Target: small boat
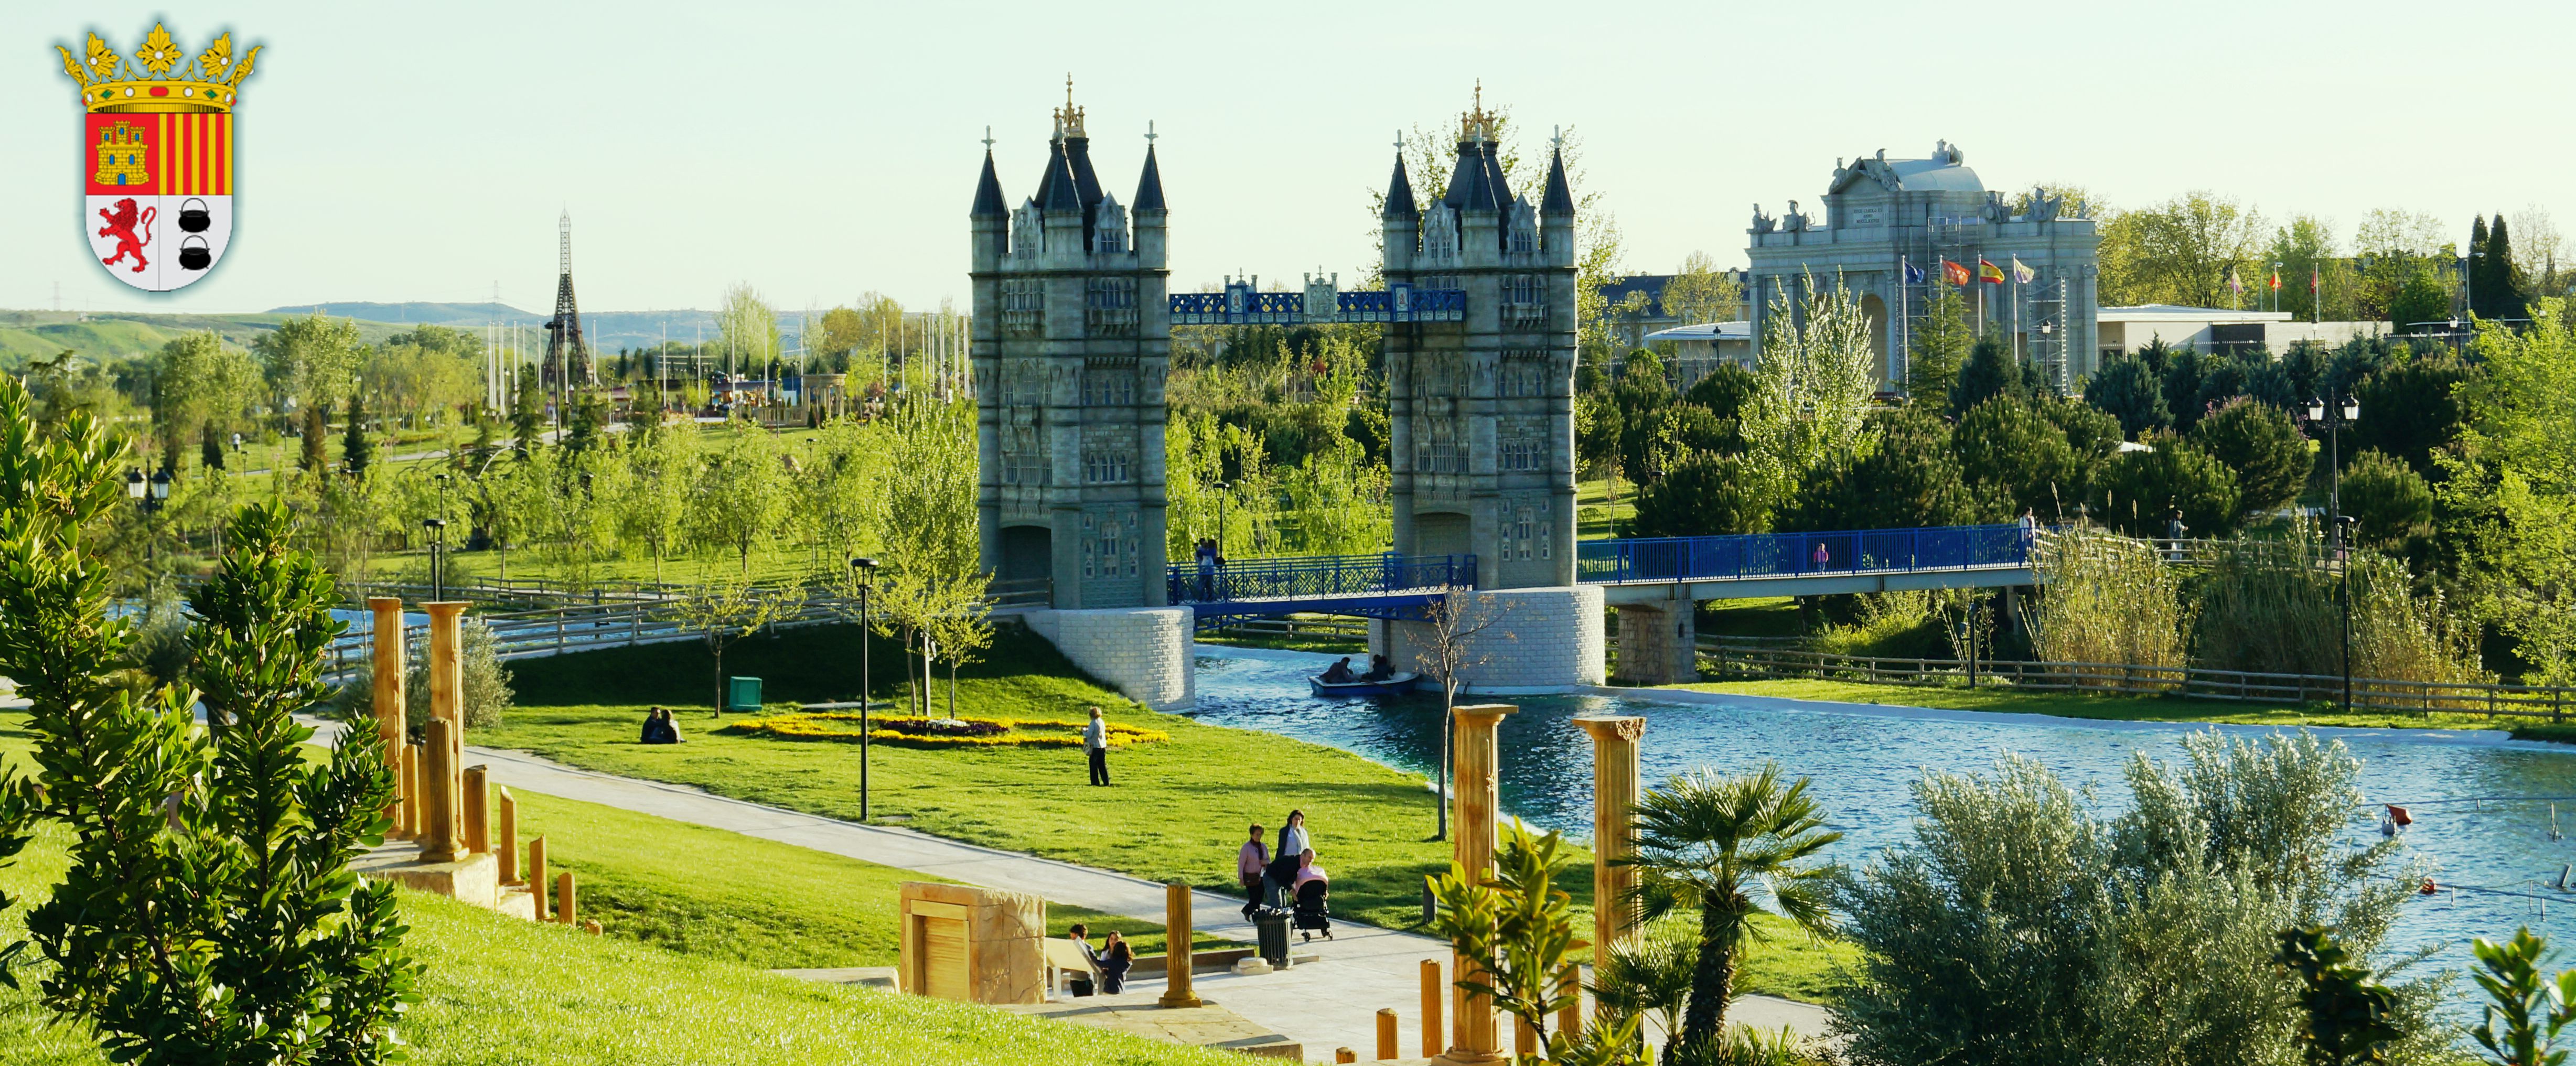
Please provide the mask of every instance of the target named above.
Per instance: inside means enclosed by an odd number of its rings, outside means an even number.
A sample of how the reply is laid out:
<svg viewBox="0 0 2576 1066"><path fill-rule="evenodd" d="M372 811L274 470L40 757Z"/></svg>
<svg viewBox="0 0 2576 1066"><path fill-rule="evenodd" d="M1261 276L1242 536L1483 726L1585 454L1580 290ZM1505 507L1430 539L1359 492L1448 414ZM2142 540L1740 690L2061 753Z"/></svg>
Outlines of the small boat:
<svg viewBox="0 0 2576 1066"><path fill-rule="evenodd" d="M1309 678L1313 695L1321 697L1357 697L1389 695L1411 691L1419 675L1413 672L1399 672L1381 680L1363 680L1355 676L1353 680L1345 682L1326 682L1319 676Z"/></svg>

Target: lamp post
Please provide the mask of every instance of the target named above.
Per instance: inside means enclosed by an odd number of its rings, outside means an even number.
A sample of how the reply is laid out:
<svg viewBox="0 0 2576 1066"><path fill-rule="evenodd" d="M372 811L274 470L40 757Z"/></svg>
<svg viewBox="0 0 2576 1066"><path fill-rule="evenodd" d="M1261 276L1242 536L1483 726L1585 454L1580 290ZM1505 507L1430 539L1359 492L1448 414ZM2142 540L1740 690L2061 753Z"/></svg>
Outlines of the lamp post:
<svg viewBox="0 0 2576 1066"><path fill-rule="evenodd" d="M871 730L870 707L872 684L870 655L871 611L871 597L874 569L879 565L874 558L857 557L850 560L850 565L856 573L862 620L860 639L862 647L862 687L859 697L862 724L861 731L860 821L865 824L870 818L869 778L870 734Z"/></svg>
<svg viewBox="0 0 2576 1066"><path fill-rule="evenodd" d="M2341 660L2343 687L2342 707L2347 714L2352 710L2351 613L2348 559L2344 516L2340 514L2339 497L2340 476L2339 445L2340 430L2347 424L2357 421L2360 409L2356 398L2346 394L2336 398L2331 404L2320 398L2311 400L2306 407L2310 422L2323 422L2329 428L2330 450L2330 493L2329 497L2330 555L2339 570L2339 597L2341 601Z"/></svg>
<svg viewBox="0 0 2576 1066"><path fill-rule="evenodd" d="M434 517L424 520L422 524L431 537L430 554L430 571L433 601L445 601L444 578L444 529L447 523L443 517Z"/></svg>

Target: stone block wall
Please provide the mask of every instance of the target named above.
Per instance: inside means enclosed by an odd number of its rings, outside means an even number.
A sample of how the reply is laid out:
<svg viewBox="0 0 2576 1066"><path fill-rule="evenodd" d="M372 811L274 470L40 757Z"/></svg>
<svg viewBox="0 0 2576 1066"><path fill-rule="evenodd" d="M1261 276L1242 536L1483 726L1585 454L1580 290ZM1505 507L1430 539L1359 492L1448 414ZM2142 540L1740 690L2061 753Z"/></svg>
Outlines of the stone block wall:
<svg viewBox="0 0 2576 1066"><path fill-rule="evenodd" d="M1194 704L1193 612L1187 608L1133 608L1127 609L1061 610L1031 612L1023 617L1031 629L1054 644L1073 663L1126 696L1159 711L1185 710Z"/></svg>
<svg viewBox="0 0 2576 1066"><path fill-rule="evenodd" d="M1619 634L1619 678L1633 683L1661 685L1696 681L1694 603L1687 600L1673 600L1655 604L1622 604L1617 607Z"/></svg>
<svg viewBox="0 0 2576 1066"><path fill-rule="evenodd" d="M1471 692L1495 694L1549 690L1582 685L1598 685L1604 682L1605 636L1603 591L1597 587L1547 587L1478 591L1468 594L1471 626L1481 617L1494 621L1468 641L1469 656L1477 661L1460 672ZM1421 670L1420 659L1430 645L1431 626L1423 621L1372 622L1370 646L1373 654L1386 654L1399 670Z"/></svg>

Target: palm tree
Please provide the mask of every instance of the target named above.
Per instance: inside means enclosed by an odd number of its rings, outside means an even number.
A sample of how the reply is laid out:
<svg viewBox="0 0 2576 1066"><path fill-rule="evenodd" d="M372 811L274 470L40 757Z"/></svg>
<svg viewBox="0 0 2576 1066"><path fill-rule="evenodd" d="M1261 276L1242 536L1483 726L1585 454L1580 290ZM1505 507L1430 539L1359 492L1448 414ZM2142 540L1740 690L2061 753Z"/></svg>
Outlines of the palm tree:
<svg viewBox="0 0 2576 1066"><path fill-rule="evenodd" d="M1703 769L1680 775L1642 797L1634 810L1635 854L1617 861L1641 869L1637 898L1647 922L1677 911L1696 910L1699 923L1693 979L1681 1031L1669 1037L1665 1061L1672 1062L1675 1048L1703 1045L1720 1037L1741 953L1761 933L1753 923L1755 914L1772 914L1817 937L1831 933L1835 923L1824 902L1832 866L1808 861L1843 834L1825 829L1821 808L1808 794L1808 778L1784 785L1776 761L1751 774L1728 777Z"/></svg>

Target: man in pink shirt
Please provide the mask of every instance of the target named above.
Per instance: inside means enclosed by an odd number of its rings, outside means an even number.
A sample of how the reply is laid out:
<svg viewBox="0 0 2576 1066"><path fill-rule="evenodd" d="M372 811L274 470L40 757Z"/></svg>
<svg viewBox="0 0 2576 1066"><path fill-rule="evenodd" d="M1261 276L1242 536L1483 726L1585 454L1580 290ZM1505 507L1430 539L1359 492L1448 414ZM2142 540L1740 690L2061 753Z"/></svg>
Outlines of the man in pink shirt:
<svg viewBox="0 0 2576 1066"><path fill-rule="evenodd" d="M1264 903L1263 872L1269 861L1268 850L1263 841L1264 831L1262 826L1255 824L1250 826L1249 839L1240 849L1238 857L1238 881L1247 894L1247 904L1243 911L1248 920L1252 917L1256 908Z"/></svg>

